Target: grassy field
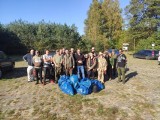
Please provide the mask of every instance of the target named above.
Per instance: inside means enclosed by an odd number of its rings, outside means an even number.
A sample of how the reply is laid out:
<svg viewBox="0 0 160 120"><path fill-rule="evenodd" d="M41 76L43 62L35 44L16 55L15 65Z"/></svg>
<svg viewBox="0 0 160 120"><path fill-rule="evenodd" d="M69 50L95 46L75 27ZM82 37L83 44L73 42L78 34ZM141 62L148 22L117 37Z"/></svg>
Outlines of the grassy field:
<svg viewBox="0 0 160 120"><path fill-rule="evenodd" d="M129 71L127 71L126 76L127 83L123 85L122 83L116 83L117 79L110 81L105 82L105 89L97 93L93 93L89 95L85 96L79 95L70 96L65 94L61 92L57 84L48 84L44 86L40 84L35 86L35 82L28 83L26 75L26 68L27 64L23 61L17 57L16 67L14 71L6 74L3 79L0 80L0 119L9 120L66 120L160 120L160 66L157 65L157 61L146 60L138 59L133 59L131 55L127 55L128 59L128 65Z"/></svg>

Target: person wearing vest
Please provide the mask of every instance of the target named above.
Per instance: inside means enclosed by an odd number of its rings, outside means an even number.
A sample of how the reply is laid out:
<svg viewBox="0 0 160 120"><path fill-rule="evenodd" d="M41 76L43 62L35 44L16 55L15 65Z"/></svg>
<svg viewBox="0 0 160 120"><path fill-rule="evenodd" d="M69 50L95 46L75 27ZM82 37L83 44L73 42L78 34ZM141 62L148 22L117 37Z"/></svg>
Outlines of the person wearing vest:
<svg viewBox="0 0 160 120"><path fill-rule="evenodd" d="M121 48L119 51L119 55L117 57L117 65L118 77L118 81L116 82L123 82L124 85L125 83L125 67L127 59L125 54L123 54L123 50ZM122 74L122 78L121 76Z"/></svg>
<svg viewBox="0 0 160 120"><path fill-rule="evenodd" d="M97 67L97 60L94 55L93 53L89 53L89 57L87 61L87 73L89 80L90 78L94 79L95 78L95 74Z"/></svg>
<svg viewBox="0 0 160 120"><path fill-rule="evenodd" d="M65 53L67 54L64 55L63 62L65 70L65 74L68 76L69 74L71 76L72 75L72 71L75 66L75 62L72 54L70 54L68 50L65 50Z"/></svg>
<svg viewBox="0 0 160 120"><path fill-rule="evenodd" d="M53 62L55 66L55 83L58 83L58 79L60 78L62 67L62 61L63 63L62 55L60 55L60 51L58 50L56 50L56 53L53 58Z"/></svg>
<svg viewBox="0 0 160 120"><path fill-rule="evenodd" d="M28 62L27 73L28 78L28 82L32 82L33 80L33 70L34 66L32 58L33 58L34 54L34 50L33 49L29 51L31 52L23 56L23 60L27 62Z"/></svg>
<svg viewBox="0 0 160 120"><path fill-rule="evenodd" d="M38 50L37 52L36 50L35 55L33 58L33 61L34 67L36 74L36 82L37 80L36 84L39 84L39 78L40 76L40 81L42 84L42 59Z"/></svg>
<svg viewBox="0 0 160 120"><path fill-rule="evenodd" d="M98 80L102 82L103 84L104 82L104 74L106 74L107 66L107 62L105 58L104 57L102 52L99 52L98 63L98 70L97 68L98 74Z"/></svg>

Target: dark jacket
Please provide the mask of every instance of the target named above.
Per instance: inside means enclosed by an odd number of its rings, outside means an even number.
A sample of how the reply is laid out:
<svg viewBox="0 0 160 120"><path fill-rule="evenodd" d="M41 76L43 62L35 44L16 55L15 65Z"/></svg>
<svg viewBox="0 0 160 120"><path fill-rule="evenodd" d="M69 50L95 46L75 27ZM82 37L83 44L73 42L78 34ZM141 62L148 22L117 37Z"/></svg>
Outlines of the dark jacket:
<svg viewBox="0 0 160 120"><path fill-rule="evenodd" d="M125 67L127 59L125 55L126 54L120 54L119 56L118 54L117 61L117 67Z"/></svg>
<svg viewBox="0 0 160 120"><path fill-rule="evenodd" d="M33 66L34 66L33 61L33 56L35 55L32 55L29 53L25 55L24 54L23 59L28 62L28 65Z"/></svg>
<svg viewBox="0 0 160 120"><path fill-rule="evenodd" d="M79 66L85 65L84 64L84 59L85 61L84 56L83 54L78 55L77 53L75 56L76 61L76 65ZM83 63L78 63L79 60L83 61L81 62Z"/></svg>

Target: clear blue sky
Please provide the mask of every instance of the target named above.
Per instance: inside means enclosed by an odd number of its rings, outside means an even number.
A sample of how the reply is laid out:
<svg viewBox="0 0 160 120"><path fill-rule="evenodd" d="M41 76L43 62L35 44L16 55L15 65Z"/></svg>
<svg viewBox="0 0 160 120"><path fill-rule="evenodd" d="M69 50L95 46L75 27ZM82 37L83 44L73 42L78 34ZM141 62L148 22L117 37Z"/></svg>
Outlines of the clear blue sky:
<svg viewBox="0 0 160 120"><path fill-rule="evenodd" d="M87 12L92 1L93 0L0 0L0 23L3 24L9 24L9 23L19 19L25 20L25 21L37 23L43 19L46 21L44 22L52 22L64 24L65 22L68 26L69 25L75 24L77 26L78 30L78 32L82 35L84 32L84 21L87 17ZM119 0L120 2L120 6L123 10L127 4L128 5L130 0Z"/></svg>

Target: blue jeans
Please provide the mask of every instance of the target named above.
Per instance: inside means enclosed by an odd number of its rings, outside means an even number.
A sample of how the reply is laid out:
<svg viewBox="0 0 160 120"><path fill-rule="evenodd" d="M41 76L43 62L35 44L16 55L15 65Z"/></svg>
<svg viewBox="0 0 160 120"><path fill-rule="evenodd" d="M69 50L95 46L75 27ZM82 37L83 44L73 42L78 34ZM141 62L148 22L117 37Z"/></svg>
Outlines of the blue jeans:
<svg viewBox="0 0 160 120"><path fill-rule="evenodd" d="M84 66L77 66L78 77L80 80L80 72L81 70L82 78L85 78L84 70Z"/></svg>

